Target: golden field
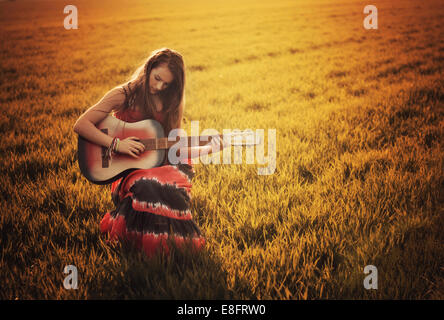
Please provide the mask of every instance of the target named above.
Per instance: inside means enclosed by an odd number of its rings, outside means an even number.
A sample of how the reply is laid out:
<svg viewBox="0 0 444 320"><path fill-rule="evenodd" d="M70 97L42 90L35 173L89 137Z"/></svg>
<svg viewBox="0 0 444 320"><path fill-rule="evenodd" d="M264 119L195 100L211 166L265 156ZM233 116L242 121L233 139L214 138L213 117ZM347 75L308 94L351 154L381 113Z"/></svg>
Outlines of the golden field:
<svg viewBox="0 0 444 320"><path fill-rule="evenodd" d="M444 299L444 204L443 154L444 102L442 70L444 64L443 9L441 1L372 1L378 9L378 30L365 30L362 1L286 1L282 0L216 1L74 1L79 13L79 30L64 30L64 1L0 1L1 58L0 63L0 165L1 175L0 254L0 299L136 299ZM109 186L93 185L82 176L77 165L77 137L72 128L78 116L115 86L124 82L154 48L171 47L183 54L186 66L186 103L183 126L189 133L191 121L199 120L200 128L276 129L276 171L271 175L258 175L256 164L195 165L192 195L193 217L207 239L206 249L196 256L175 252L169 257L148 258L123 245L109 246L98 228L103 214L113 208ZM65 265L75 265L79 271L79 289L67 291L63 285ZM375 265L378 270L378 290L368 290L363 287L365 265Z"/></svg>

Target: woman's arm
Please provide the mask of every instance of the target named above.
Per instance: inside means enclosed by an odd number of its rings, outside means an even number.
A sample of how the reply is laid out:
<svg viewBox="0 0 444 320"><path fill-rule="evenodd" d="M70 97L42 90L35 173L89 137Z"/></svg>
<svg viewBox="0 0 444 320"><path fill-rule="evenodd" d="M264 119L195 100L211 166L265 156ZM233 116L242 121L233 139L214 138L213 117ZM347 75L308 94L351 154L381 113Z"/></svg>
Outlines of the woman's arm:
<svg viewBox="0 0 444 320"><path fill-rule="evenodd" d="M119 105L119 102L123 103L124 99L124 95L117 86L106 93L104 97L97 103L84 112L77 120L73 128L76 133L88 140L99 145L107 147L111 144L113 137L107 135L97 128L96 125L100 122Z"/></svg>
<svg viewBox="0 0 444 320"><path fill-rule="evenodd" d="M111 112L123 104L125 97L121 87L115 87L105 94L105 96L97 103L91 107L80 116L76 122L73 128L76 133L88 140L98 145L109 147L114 139L100 130L95 126L101 121ZM136 158L138 154L144 150L144 145L141 143L136 141L137 137L128 137L120 142L118 152L124 153L132 156Z"/></svg>
<svg viewBox="0 0 444 320"><path fill-rule="evenodd" d="M180 148L180 154L188 154L188 158L190 158L190 159L199 157L203 155L207 155L212 153L213 151L213 145L217 145L215 149L220 150L221 150L229 145L225 143L219 139L212 139L211 144L206 146L197 146L191 147L191 146ZM179 113L178 122L177 128L181 128L182 121L183 117L183 113L185 105L185 93L184 96L178 110ZM219 148L219 144L221 144L223 148Z"/></svg>

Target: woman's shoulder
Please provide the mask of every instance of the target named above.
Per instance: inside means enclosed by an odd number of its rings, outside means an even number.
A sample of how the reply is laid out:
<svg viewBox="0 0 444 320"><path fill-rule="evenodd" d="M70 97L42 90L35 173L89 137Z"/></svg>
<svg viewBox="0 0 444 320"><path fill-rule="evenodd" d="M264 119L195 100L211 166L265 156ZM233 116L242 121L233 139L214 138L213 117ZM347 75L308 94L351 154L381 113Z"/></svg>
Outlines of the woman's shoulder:
<svg viewBox="0 0 444 320"><path fill-rule="evenodd" d="M115 86L115 87L106 92L102 100L106 100L107 102L111 102L116 105L116 104L120 104L124 102L125 101L126 95L124 90L122 86Z"/></svg>
<svg viewBox="0 0 444 320"><path fill-rule="evenodd" d="M118 112L116 111L122 110L124 106L128 103L128 90L129 89L125 88L126 84L122 85L120 85L116 86L110 90L105 94L104 99L107 103L111 105L113 111Z"/></svg>
<svg viewBox="0 0 444 320"><path fill-rule="evenodd" d="M102 98L94 105L88 110L96 110L104 112L112 112L117 109L119 109L122 104L124 103L125 99L124 93L122 92L120 88L116 87L115 87L110 90L106 92Z"/></svg>
<svg viewBox="0 0 444 320"><path fill-rule="evenodd" d="M107 92L106 91L105 97L107 97L120 98L122 101L126 96L125 89L123 85L119 85L114 87Z"/></svg>

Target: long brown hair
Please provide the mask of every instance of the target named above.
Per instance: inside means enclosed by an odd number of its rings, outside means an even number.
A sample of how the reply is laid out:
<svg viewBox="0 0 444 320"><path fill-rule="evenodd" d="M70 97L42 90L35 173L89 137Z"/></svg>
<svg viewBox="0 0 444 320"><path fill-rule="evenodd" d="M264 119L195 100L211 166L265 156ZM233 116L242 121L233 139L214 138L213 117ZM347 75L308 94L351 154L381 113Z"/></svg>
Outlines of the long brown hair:
<svg viewBox="0 0 444 320"><path fill-rule="evenodd" d="M141 106L143 114L147 118L153 118L156 111L156 107L152 95L149 91L149 77L152 69L164 63L165 63L172 74L174 79L168 86L168 87L160 92L159 96L163 106L162 110L163 116L163 127L167 136L169 131L179 126L179 114L178 109L183 97L185 82L184 62L181 54L174 50L167 48L162 48L152 51L147 59L134 73L128 82L123 85L127 90L127 95L120 111L123 111L134 106L134 102Z"/></svg>

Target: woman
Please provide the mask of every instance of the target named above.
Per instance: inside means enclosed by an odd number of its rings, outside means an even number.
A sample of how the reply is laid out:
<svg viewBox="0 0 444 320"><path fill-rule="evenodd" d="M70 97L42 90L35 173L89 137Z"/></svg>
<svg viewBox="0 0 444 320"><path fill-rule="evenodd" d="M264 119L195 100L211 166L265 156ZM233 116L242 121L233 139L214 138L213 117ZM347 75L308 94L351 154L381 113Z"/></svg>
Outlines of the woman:
<svg viewBox="0 0 444 320"><path fill-rule="evenodd" d="M159 248L168 252L168 243L172 240L179 247L189 239L195 248L201 248L205 242L197 226L192 219L189 208L191 184L194 171L190 158L182 159L178 165L171 165L166 157L162 166L150 169L138 169L111 184L112 199L117 208L105 214L100 225L101 232L110 234L111 239L128 240L151 257ZM145 63L137 70L131 80L124 85L113 88L97 103L80 116L74 126L74 131L78 134L92 142L122 154L137 158L144 150L144 145L134 137L123 139L116 144L114 139L98 129L96 125L113 111L115 117L127 122L135 122L147 119L155 119L161 123L167 137L170 130L181 127L185 99L184 95L185 75L183 58L177 51L166 48L162 48L152 52ZM188 154L204 155L212 152L213 144L201 147L192 147L198 149L196 153L191 153L191 148L187 148ZM219 145L220 140L214 138L211 143Z"/></svg>

